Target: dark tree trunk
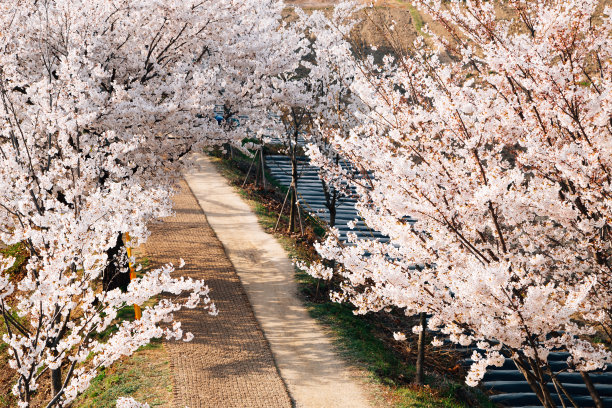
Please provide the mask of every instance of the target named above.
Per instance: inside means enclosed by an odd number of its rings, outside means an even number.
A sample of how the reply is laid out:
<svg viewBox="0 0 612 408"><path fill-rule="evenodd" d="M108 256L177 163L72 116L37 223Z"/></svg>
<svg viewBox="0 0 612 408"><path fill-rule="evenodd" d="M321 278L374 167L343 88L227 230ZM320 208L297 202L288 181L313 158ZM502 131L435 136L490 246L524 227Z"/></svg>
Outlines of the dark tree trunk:
<svg viewBox="0 0 612 408"><path fill-rule="evenodd" d="M125 273L121 272L122 269L126 270L127 265L121 265L120 263L122 259L120 258L121 250L124 245L122 234L119 234L115 246L111 248L107 251L108 259L108 263L104 270L102 278L103 284L103 289L107 291L119 288L126 290L130 280L129 273Z"/></svg>
<svg viewBox="0 0 612 408"><path fill-rule="evenodd" d="M297 209L295 189L294 187L291 187L290 196L290 206L289 227L289 232L291 233L295 232L295 225L296 221Z"/></svg>
<svg viewBox="0 0 612 408"><path fill-rule="evenodd" d="M334 227L335 226L336 218L336 210L337 210L335 205L332 205L329 209L330 216L329 219L329 225L330 227Z"/></svg>
<svg viewBox="0 0 612 408"><path fill-rule="evenodd" d="M335 227L337 208L338 197L338 193L334 188L330 186L321 178L322 187L324 194L325 201L325 205L329 212L329 221L328 225L331 227Z"/></svg>
<svg viewBox="0 0 612 408"><path fill-rule="evenodd" d="M297 212L297 194L298 172L296 152L297 146L297 130L295 134L296 143L291 150L291 180L292 180L290 188L291 189L290 208L289 231L291 233L295 232L295 227Z"/></svg>
<svg viewBox="0 0 612 408"><path fill-rule="evenodd" d="M544 377L541 371L536 367L530 367L534 369L534 373L531 372L529 365L521 360L521 358L512 358L517 367L527 381L529 385L540 401L545 408L556 408L557 406L553 400L548 388L546 379Z"/></svg>
<svg viewBox="0 0 612 408"><path fill-rule="evenodd" d="M62 380L61 367L59 367L59 368L51 370L51 379L53 392L53 396L57 395L61 390L62 388Z"/></svg>
<svg viewBox="0 0 612 408"><path fill-rule="evenodd" d="M419 332L418 341L417 354L416 365L415 384L420 386L424 386L424 371L425 349L426 327L426 313L420 313L419 324L422 330Z"/></svg>
<svg viewBox="0 0 612 408"><path fill-rule="evenodd" d="M262 186L264 190L267 188L266 183L265 164L264 151L264 146L262 146L260 152L261 172L261 176Z"/></svg>
<svg viewBox="0 0 612 408"><path fill-rule="evenodd" d="M228 143L224 143L221 145L223 154L223 158L227 160L231 159L231 153L230 155L231 149L231 145Z"/></svg>
<svg viewBox="0 0 612 408"><path fill-rule="evenodd" d="M255 185L259 187L262 183L262 177L263 173L262 168L260 165L260 160L259 155L263 154L261 150L261 149L256 151L254 159L255 165Z"/></svg>
<svg viewBox="0 0 612 408"><path fill-rule="evenodd" d="M602 401L589 376L588 372L586 372L580 371L581 375L586 386L595 404L596 408L604 408L603 402Z"/></svg>

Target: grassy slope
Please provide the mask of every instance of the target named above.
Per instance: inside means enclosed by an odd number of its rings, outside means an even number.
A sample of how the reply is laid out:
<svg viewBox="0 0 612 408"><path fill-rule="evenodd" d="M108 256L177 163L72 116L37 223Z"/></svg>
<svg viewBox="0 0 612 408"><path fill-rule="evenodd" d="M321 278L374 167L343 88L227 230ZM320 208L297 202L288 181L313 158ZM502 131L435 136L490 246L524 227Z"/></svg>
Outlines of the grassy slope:
<svg viewBox="0 0 612 408"><path fill-rule="evenodd" d="M75 407L92 408L114 408L118 397L132 397L140 402L146 402L152 407L158 407L169 406L172 400L172 379L169 356L166 348L161 339L153 339L149 344L140 348L130 357L124 357L110 367L100 369L97 376L93 379L90 388L74 402ZM129 306L118 311L118 320L134 320L134 308ZM138 257L138 261L142 266L142 272L146 271L150 266L150 259L146 257ZM102 340L116 331L116 327L112 326L101 335ZM144 305L151 305L155 304L155 299L151 299Z"/></svg>
<svg viewBox="0 0 612 408"><path fill-rule="evenodd" d="M108 368L102 369L92 382L91 387L76 401L75 406L85 408L114 408L118 397L130 396L141 402L146 402L152 407L158 407L169 406L172 399L172 393L171 372L168 354L162 342L158 340L153 342L139 350L130 358L125 358Z"/></svg>
<svg viewBox="0 0 612 408"><path fill-rule="evenodd" d="M16 406L16 399L11 392L11 388L17 378L13 371L8 368L8 363L9 357L7 351L9 346L0 340L0 368L2 368L0 371L0 408L7 408ZM4 319L0 316L0 336L6 333Z"/></svg>

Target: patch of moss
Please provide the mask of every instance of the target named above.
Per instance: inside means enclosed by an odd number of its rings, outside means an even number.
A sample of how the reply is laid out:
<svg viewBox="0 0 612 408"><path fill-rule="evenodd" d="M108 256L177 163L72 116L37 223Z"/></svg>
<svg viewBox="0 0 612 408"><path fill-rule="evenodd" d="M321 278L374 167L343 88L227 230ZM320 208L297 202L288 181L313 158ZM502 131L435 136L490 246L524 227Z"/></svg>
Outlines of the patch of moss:
<svg viewBox="0 0 612 408"><path fill-rule="evenodd" d="M0 256L7 258L14 258L15 260L13 264L7 271L10 277L13 277L20 271L27 261L29 254L24 243L17 243L0 250Z"/></svg>

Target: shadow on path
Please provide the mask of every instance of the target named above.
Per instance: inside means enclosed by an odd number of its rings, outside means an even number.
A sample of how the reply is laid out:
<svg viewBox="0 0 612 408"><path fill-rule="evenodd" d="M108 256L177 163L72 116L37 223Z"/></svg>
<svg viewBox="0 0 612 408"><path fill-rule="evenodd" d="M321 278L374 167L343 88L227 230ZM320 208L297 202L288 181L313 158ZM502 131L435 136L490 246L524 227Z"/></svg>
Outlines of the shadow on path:
<svg viewBox="0 0 612 408"><path fill-rule="evenodd" d="M211 290L210 296L219 309L219 316L211 316L203 309L187 310L176 313L176 320L181 321L184 332L192 332L195 337L191 342L174 341L166 343L170 356L173 375L174 406L194 408L203 407L259 407L264 408L291 407L291 402L283 382L279 375L269 346L255 318L247 297L238 277L221 244L207 222L206 218L184 181L181 192L174 198L176 215L151 226L152 234L145 247L146 254L151 258L153 268L169 261L177 265L181 256L185 261L185 268L178 270L175 274L204 280Z"/></svg>
<svg viewBox="0 0 612 408"><path fill-rule="evenodd" d="M222 243L238 274L259 322L270 345L282 377L297 407L312 408L364 408L370 406L367 394L363 388L363 382L335 353L330 339L325 332L309 315L297 295L297 286L294 280L294 267L281 246L274 237L266 233L259 224L255 214L218 172L207 157L197 154L195 170L184 177L205 213L208 221Z"/></svg>

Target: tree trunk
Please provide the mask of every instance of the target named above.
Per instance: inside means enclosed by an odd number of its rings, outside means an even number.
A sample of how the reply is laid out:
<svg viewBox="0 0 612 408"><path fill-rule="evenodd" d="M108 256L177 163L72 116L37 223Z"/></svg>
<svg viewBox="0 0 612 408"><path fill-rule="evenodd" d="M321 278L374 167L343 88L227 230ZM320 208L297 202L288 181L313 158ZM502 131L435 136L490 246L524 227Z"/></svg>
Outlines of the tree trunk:
<svg viewBox="0 0 612 408"><path fill-rule="evenodd" d="M553 399L547 385L548 383L541 369L534 360L530 359L532 365L531 367L533 371L537 373L536 377L538 381L537 385L538 385L541 391L542 398L541 402L546 408L550 407L551 408L555 408L558 406ZM563 398L560 395L559 398Z"/></svg>
<svg viewBox="0 0 612 408"><path fill-rule="evenodd" d="M58 369L52 369L51 372L51 379L53 392L53 396L55 396L61 391L62 387L62 380L61 367L56 368Z"/></svg>
<svg viewBox="0 0 612 408"><path fill-rule="evenodd" d="M419 324L422 330L419 332L418 341L417 354L416 365L415 384L420 386L424 386L424 370L425 348L426 326L426 315L424 312L420 314Z"/></svg>
<svg viewBox="0 0 612 408"><path fill-rule="evenodd" d="M321 179L321 182L325 200L325 205L329 212L330 216L328 225L331 227L335 226L336 211L335 200L335 195L331 193L331 189L323 179Z"/></svg>
<svg viewBox="0 0 612 408"><path fill-rule="evenodd" d="M261 184L262 173L262 169L260 165L259 155L261 154L261 150L257 150L255 153L254 159L255 171L255 186L260 186Z"/></svg>
<svg viewBox="0 0 612 408"><path fill-rule="evenodd" d="M289 227L289 232L291 233L295 232L295 224L297 211L296 196L296 192L295 187L291 187L290 194L291 195L290 200L290 206Z"/></svg>
<svg viewBox="0 0 612 408"><path fill-rule="evenodd" d="M289 231L291 233L295 232L295 224L297 212L297 193L298 173L296 151L296 147L291 149L291 164L292 170L291 177L291 193L290 208ZM297 141L297 135L296 138Z"/></svg>
<svg viewBox="0 0 612 408"><path fill-rule="evenodd" d="M264 148L264 146L262 146L260 152L261 172L261 176L262 184L264 191L266 188L266 184L265 167Z"/></svg>
<svg viewBox="0 0 612 408"><path fill-rule="evenodd" d="M602 401L589 376L588 372L585 372L581 371L580 373L587 388L591 397L593 400L595 404L596 408L604 408L603 402Z"/></svg>
<svg viewBox="0 0 612 408"><path fill-rule="evenodd" d="M329 209L330 216L329 219L329 225L330 227L334 227L335 226L336 218L336 209L335 205L332 205Z"/></svg>
<svg viewBox="0 0 612 408"><path fill-rule="evenodd" d="M121 272L121 269L125 269L128 265L120 265L120 252L124 244L122 234L119 234L115 246L111 248L107 251L108 263L103 272L102 278L103 288L104 291L109 291L118 288L126 289L130 281L129 274Z"/></svg>
<svg viewBox="0 0 612 408"><path fill-rule="evenodd" d="M544 378L537 378L534 374L530 372L529 367L527 367L521 362L519 358L513 359L518 369L522 374L537 397L545 408L556 408L557 406L554 402L550 393L548 390L547 383Z"/></svg>
<svg viewBox="0 0 612 408"><path fill-rule="evenodd" d="M564 396L570 403L574 408L580 408L569 392L566 389L563 385L556 377L557 376L551 376L551 379L555 388L563 394L563 395L557 393L559 398L560 399L563 406L565 406L565 401L563 400Z"/></svg>
<svg viewBox="0 0 612 408"><path fill-rule="evenodd" d="M227 160L231 159L231 145L228 143L223 143L222 146L224 152L223 154L223 158Z"/></svg>

